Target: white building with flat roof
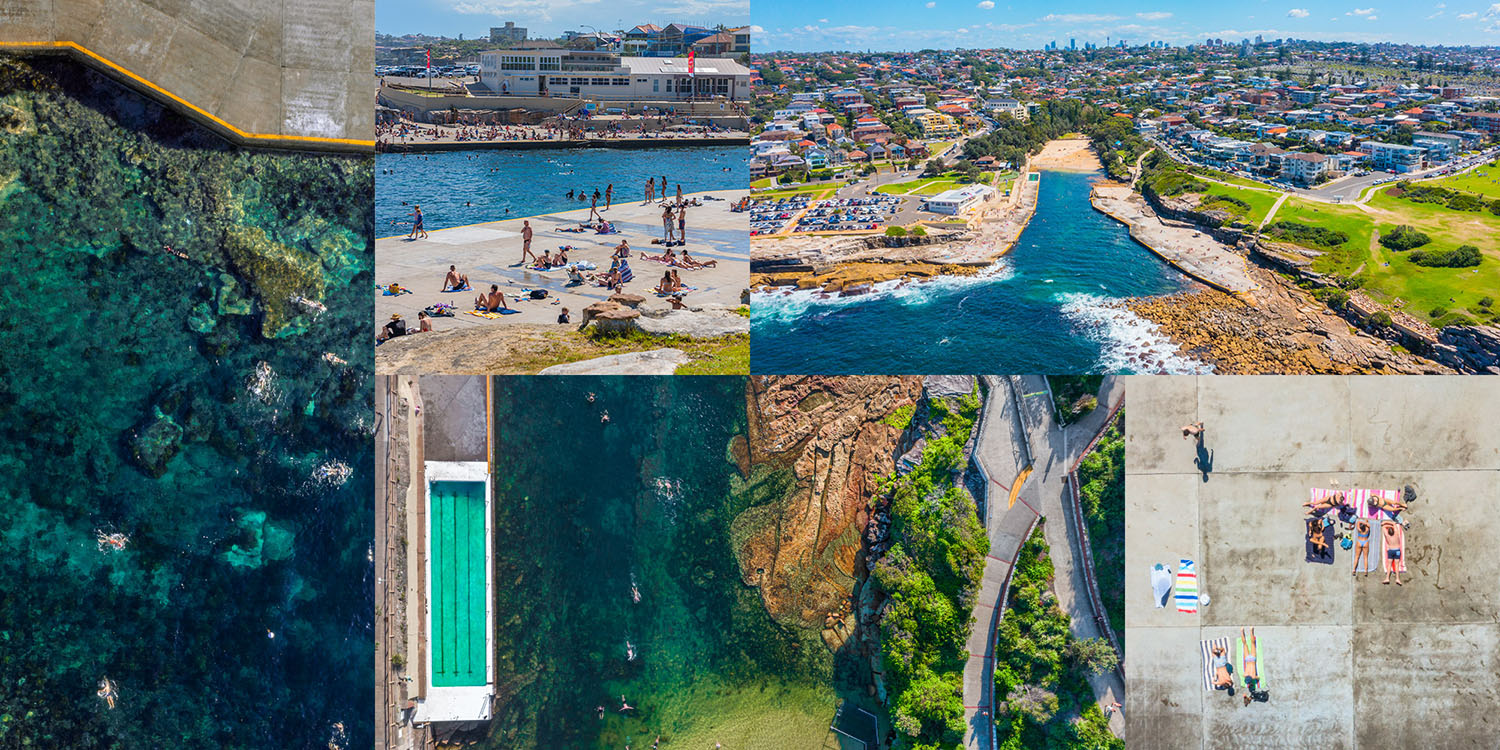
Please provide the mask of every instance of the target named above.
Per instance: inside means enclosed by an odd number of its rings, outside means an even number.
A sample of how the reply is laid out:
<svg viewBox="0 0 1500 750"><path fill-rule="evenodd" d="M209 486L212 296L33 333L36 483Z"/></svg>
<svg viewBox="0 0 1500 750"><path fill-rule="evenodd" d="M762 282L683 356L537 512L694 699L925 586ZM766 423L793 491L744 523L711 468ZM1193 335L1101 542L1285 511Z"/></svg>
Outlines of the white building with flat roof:
<svg viewBox="0 0 1500 750"><path fill-rule="evenodd" d="M927 199L924 205L925 209L933 212L952 215L956 215L972 208L986 200L997 191L987 185L973 184L943 192Z"/></svg>
<svg viewBox="0 0 1500 750"><path fill-rule="evenodd" d="M730 58L696 58L690 72L688 58L626 57L609 51L557 49L511 49L481 52L479 82L491 92L502 95L567 97L603 101L705 101L717 99L740 102L749 98L751 70Z"/></svg>

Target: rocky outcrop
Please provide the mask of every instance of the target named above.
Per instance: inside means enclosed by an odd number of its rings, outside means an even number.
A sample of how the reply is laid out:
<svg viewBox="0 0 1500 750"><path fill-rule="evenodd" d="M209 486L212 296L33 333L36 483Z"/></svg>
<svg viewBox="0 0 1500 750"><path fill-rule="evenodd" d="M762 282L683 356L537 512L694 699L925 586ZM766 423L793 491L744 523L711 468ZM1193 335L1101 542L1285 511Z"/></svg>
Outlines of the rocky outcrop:
<svg viewBox="0 0 1500 750"><path fill-rule="evenodd" d="M747 394L750 417L748 447L753 474L784 477L775 497L742 513L734 522L733 537L744 583L758 588L769 614L780 623L818 630L831 650L841 649L860 620L856 605L857 584L865 577L863 538L870 519L869 500L875 489L873 477L894 472L893 453L902 431L882 421L903 406L915 405L923 390L920 379L891 377L778 377L752 379Z"/></svg>
<svg viewBox="0 0 1500 750"><path fill-rule="evenodd" d="M1243 230L1226 226L1231 216L1225 211L1199 211L1195 202L1182 198L1163 198L1146 185L1141 194L1161 218L1191 224L1223 243L1233 246L1247 235Z"/></svg>
<svg viewBox="0 0 1500 750"><path fill-rule="evenodd" d="M1500 331L1491 326L1450 326L1442 329L1438 335L1439 344L1433 348L1433 357L1458 371L1468 374L1500 374Z"/></svg>
<svg viewBox="0 0 1500 750"><path fill-rule="evenodd" d="M128 439L129 454L134 463L150 477L159 478L165 473L168 465L180 450L185 431L172 417L155 408L152 416L132 431Z"/></svg>
<svg viewBox="0 0 1500 750"><path fill-rule="evenodd" d="M1254 268L1253 277L1261 284L1254 306L1225 293L1211 290L1130 300L1122 306L1153 323L1186 352L1213 365L1218 374L1384 374L1453 373L1448 366L1393 348L1392 343L1358 330L1304 291L1272 272Z"/></svg>

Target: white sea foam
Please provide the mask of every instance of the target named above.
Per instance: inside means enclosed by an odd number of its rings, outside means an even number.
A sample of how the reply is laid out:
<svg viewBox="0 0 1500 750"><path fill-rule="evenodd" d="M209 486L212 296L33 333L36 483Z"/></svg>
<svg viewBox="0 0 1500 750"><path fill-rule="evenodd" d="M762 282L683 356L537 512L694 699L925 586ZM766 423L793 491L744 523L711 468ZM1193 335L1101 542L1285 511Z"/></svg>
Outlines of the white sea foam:
<svg viewBox="0 0 1500 750"><path fill-rule="evenodd" d="M1149 374L1206 374L1212 372L1212 366L1187 355L1151 322L1118 305L1118 300L1092 294L1069 293L1058 296L1063 315L1075 324L1087 338L1104 345L1097 368L1104 372L1125 372Z"/></svg>
<svg viewBox="0 0 1500 750"><path fill-rule="evenodd" d="M1003 257L974 276L941 276L927 280L897 279L874 284L870 293L846 297L816 289L806 290L775 289L768 291L757 291L752 294L752 309L754 317L769 320L790 321L805 317L822 315L877 300L889 300L907 306L917 306L927 304L944 295L1012 278L1015 274L1013 268Z"/></svg>

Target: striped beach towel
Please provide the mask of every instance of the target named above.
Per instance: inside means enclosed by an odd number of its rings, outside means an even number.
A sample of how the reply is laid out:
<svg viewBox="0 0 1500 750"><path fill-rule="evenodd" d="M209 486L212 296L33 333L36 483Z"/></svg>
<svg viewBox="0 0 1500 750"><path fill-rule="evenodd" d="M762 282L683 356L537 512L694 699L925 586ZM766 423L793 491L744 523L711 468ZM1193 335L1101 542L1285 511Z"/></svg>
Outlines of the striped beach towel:
<svg viewBox="0 0 1500 750"><path fill-rule="evenodd" d="M1370 510L1370 499L1374 498L1388 502L1395 501L1399 495L1398 490L1381 490L1356 489L1348 491L1348 503L1354 506L1356 517L1378 520L1387 515L1378 510Z"/></svg>
<svg viewBox="0 0 1500 750"><path fill-rule="evenodd" d="M1246 688L1245 677L1247 670L1244 659L1246 652L1246 640L1237 636L1234 640L1234 656L1233 663L1237 666L1233 676L1236 687L1242 689ZM1256 669L1258 681L1256 690L1261 691L1265 690L1267 685L1264 664L1264 642L1260 641L1257 636L1256 643L1257 650Z"/></svg>
<svg viewBox="0 0 1500 750"><path fill-rule="evenodd" d="M1213 662L1214 656L1213 651L1215 647L1222 648L1225 658L1230 661L1232 673L1233 671L1233 658L1230 648L1230 640L1227 636L1215 639L1200 641L1200 647L1202 667L1202 677L1205 690L1213 690Z"/></svg>
<svg viewBox="0 0 1500 750"><path fill-rule="evenodd" d="M1195 563L1188 559L1181 559L1177 574L1175 598L1178 613L1198 613L1198 586Z"/></svg>

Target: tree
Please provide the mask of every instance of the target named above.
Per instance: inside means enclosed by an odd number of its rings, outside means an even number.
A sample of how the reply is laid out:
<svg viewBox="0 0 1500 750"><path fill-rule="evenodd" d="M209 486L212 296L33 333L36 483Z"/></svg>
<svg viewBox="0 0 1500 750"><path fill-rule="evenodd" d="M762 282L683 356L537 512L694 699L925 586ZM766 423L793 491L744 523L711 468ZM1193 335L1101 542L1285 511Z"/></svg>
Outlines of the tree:
<svg viewBox="0 0 1500 750"><path fill-rule="evenodd" d="M1088 672L1094 674L1102 674L1113 670L1118 664L1118 655L1106 639L1102 638L1075 639L1068 646L1068 655Z"/></svg>
<svg viewBox="0 0 1500 750"><path fill-rule="evenodd" d="M1056 694L1041 687L1030 685L1019 685L1007 697L1001 709L1011 715L1023 717L1037 724L1044 724L1051 719L1058 709L1058 698Z"/></svg>

